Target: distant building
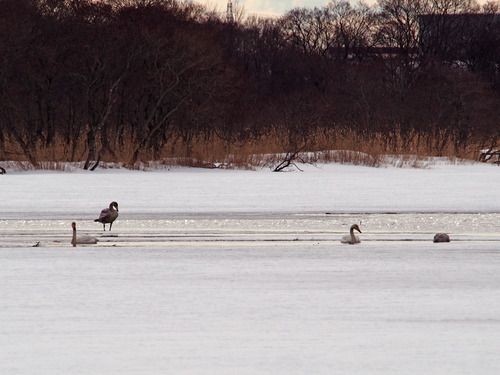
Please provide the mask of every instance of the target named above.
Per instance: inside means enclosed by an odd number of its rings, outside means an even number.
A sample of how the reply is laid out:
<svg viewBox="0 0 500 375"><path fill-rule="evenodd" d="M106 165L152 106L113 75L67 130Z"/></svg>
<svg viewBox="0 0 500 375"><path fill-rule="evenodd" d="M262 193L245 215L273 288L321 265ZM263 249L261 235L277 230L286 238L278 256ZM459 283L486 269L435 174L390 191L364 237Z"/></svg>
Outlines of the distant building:
<svg viewBox="0 0 500 375"><path fill-rule="evenodd" d="M484 59L491 52L491 48L497 48L500 40L500 15L492 13L490 14L430 14L420 16L419 23L419 48L421 55L450 62L461 61L466 64L472 63L476 60Z"/></svg>

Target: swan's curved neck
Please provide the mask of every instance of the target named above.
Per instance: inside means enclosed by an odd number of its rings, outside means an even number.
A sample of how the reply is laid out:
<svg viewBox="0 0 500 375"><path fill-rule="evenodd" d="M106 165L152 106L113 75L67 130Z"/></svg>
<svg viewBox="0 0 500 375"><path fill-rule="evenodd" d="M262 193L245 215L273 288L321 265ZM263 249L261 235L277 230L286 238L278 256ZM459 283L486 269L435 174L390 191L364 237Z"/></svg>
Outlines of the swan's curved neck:
<svg viewBox="0 0 500 375"><path fill-rule="evenodd" d="M351 243L357 243L358 241L354 233L354 229L352 226L350 229L350 233Z"/></svg>

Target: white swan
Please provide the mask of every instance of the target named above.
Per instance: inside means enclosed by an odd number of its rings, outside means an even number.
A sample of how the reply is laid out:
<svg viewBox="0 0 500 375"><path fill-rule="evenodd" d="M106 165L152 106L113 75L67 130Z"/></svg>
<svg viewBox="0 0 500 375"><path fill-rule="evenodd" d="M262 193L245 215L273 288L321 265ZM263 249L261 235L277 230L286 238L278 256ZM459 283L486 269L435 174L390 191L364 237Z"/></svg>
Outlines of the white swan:
<svg viewBox="0 0 500 375"><path fill-rule="evenodd" d="M341 238L341 243L350 244L356 244L361 242L359 237L355 235L354 234L354 230L356 230L360 233L362 233L358 225L357 224L353 224L350 228L350 235L346 235Z"/></svg>
<svg viewBox="0 0 500 375"><path fill-rule="evenodd" d="M110 203L109 208L106 208L101 211L99 218L94 220L95 222L99 222L103 223L103 228L105 232L105 224L108 223L110 224L109 229L111 231L112 224L116 219L118 216L118 203L114 201Z"/></svg>
<svg viewBox="0 0 500 375"><path fill-rule="evenodd" d="M450 238L448 234L444 233L437 233L434 237L433 241L434 243L443 242L450 242Z"/></svg>
<svg viewBox="0 0 500 375"><path fill-rule="evenodd" d="M75 248L77 244L95 244L99 241L94 237L85 235L83 236L77 236L76 229L76 223L72 221L73 234L71 243Z"/></svg>

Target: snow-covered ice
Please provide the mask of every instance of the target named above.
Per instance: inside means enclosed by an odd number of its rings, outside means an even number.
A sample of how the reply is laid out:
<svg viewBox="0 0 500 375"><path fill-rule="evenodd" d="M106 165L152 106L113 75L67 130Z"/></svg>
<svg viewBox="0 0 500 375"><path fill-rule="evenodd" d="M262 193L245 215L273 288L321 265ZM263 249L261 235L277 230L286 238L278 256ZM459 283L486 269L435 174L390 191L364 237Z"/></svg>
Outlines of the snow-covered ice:
<svg viewBox="0 0 500 375"><path fill-rule="evenodd" d="M426 169L371 168L331 164L318 167L304 166L304 172L283 173L186 169L156 172L102 170L91 173L33 172L11 173L0 176L0 348L0 373L5 374L365 374L496 374L500 365L500 199L495 188L500 182L500 168L485 164L450 165L438 164ZM113 199L119 202L120 215L111 232L102 232L102 224L92 222ZM99 244L73 248L70 244L72 221L76 221L80 232L99 237ZM339 240L354 222L361 223L361 245L341 245ZM435 245L431 239L436 232L448 232L453 241Z"/></svg>
<svg viewBox="0 0 500 375"><path fill-rule="evenodd" d="M314 167L306 166L304 172L272 173L267 170L261 171L208 170L204 169L173 169L168 172L150 172L115 170L101 170L77 173L37 172L11 173L1 176L2 214L4 218L25 212L38 218L47 213L47 218L62 217L74 217L75 212L92 216L99 210L113 200L118 201L125 215L181 213L232 212L333 212L337 213L372 212L500 212L500 201L496 187L500 180L500 167L489 164L447 165L438 164L428 169L376 168L332 164Z"/></svg>

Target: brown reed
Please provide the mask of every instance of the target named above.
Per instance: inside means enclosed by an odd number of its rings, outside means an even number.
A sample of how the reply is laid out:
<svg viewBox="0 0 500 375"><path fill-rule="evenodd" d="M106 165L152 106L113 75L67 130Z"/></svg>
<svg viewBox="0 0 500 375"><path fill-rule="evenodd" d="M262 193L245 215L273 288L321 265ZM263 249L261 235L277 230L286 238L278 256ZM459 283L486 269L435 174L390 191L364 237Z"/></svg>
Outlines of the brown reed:
<svg viewBox="0 0 500 375"><path fill-rule="evenodd" d="M436 135L416 133L402 135L400 131L393 131L389 134L378 132L367 134L360 134L353 130L324 129L316 129L297 137L284 128L275 127L264 133L241 139L224 140L214 134L199 134L187 143L179 136L174 136L159 150L142 149L138 162L134 165L128 165L135 145L130 141L131 137L123 137L120 141L116 140L108 149L103 150L101 167L110 167L114 164L123 165L136 169L150 168L154 165L160 167L186 166L208 168L254 169L269 167L283 159L289 153L300 151L297 156L299 161L308 163L331 162L376 167L388 165L422 168L426 165L426 159L437 156L449 158L450 160L469 159L475 160L481 147L477 142L471 142L467 148L457 149L451 139L442 138L440 144L445 146L437 150L435 146ZM84 137L71 144L61 139L57 139L49 146L38 143L34 152L37 164L34 168L44 169L65 170L64 163L72 163L76 165L87 158L88 149ZM6 137L0 148L0 160L20 162L28 162L28 158L17 142ZM436 137L447 137L444 132ZM102 146L98 141L97 150Z"/></svg>

